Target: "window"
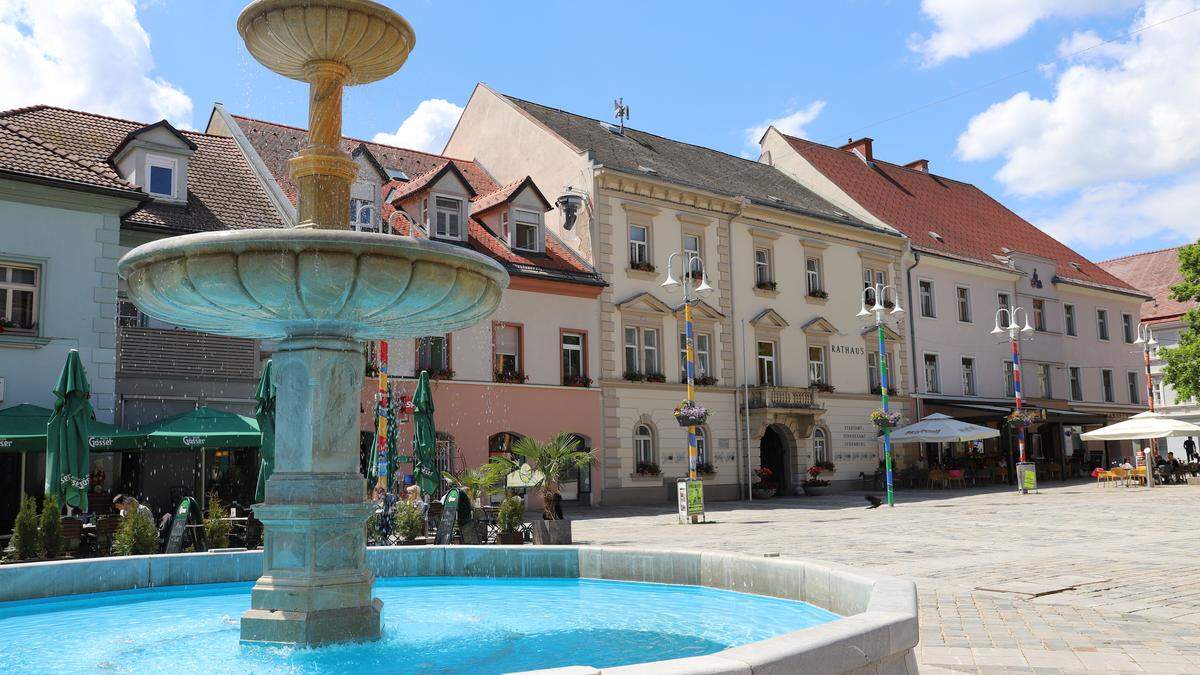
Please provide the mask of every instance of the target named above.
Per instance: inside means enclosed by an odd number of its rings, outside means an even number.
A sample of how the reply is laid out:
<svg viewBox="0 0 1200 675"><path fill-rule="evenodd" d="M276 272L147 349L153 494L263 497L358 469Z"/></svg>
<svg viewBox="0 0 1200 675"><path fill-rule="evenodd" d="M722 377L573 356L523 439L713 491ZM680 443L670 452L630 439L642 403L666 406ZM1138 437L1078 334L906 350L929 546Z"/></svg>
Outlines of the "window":
<svg viewBox="0 0 1200 675"><path fill-rule="evenodd" d="M541 215L535 212L518 209L514 209L513 217L515 224L515 237L513 243L513 248L529 251L540 251L542 247L541 224Z"/></svg>
<svg viewBox="0 0 1200 675"><path fill-rule="evenodd" d="M176 162L171 159L161 157L147 156L147 192L156 196L171 198L175 198L175 180Z"/></svg>
<svg viewBox="0 0 1200 675"><path fill-rule="evenodd" d="M136 306L133 302L127 299L127 294L123 291L118 292L117 317L117 325L120 327L146 327L148 323L148 319ZM0 275L4 274L0 271ZM1 289L0 293L4 293Z"/></svg>
<svg viewBox="0 0 1200 675"><path fill-rule="evenodd" d="M710 346L710 335L697 332L694 336L695 344L695 364L694 377L698 379L711 375ZM686 370L686 333L680 333L679 338L681 382L686 382L687 375Z"/></svg>
<svg viewBox="0 0 1200 675"><path fill-rule="evenodd" d="M651 328L643 328L628 326L625 330L625 348L626 368L627 372L649 375L660 373L658 353L659 349L658 336L658 330Z"/></svg>
<svg viewBox="0 0 1200 675"><path fill-rule="evenodd" d="M1102 369L1101 372L1102 388L1103 400L1106 402L1113 402L1115 401L1113 386L1113 371L1109 369Z"/></svg>
<svg viewBox="0 0 1200 675"><path fill-rule="evenodd" d="M776 364L776 354L775 343L772 341L757 341L757 348L758 385L762 386L775 386L777 381Z"/></svg>
<svg viewBox="0 0 1200 675"><path fill-rule="evenodd" d="M1045 302L1041 299L1032 299L1033 313L1033 324L1036 331L1046 331L1045 308Z"/></svg>
<svg viewBox="0 0 1200 675"><path fill-rule="evenodd" d="M879 393L881 385L879 366L879 356L877 352L867 352L868 380L871 393ZM888 389L895 389L896 375L892 369L890 354L885 352L884 359L884 364L887 366L890 384Z"/></svg>
<svg viewBox="0 0 1200 675"><path fill-rule="evenodd" d="M1053 398L1052 373L1052 366L1048 364L1040 364L1038 374L1041 394L1043 398Z"/></svg>
<svg viewBox="0 0 1200 675"><path fill-rule="evenodd" d="M934 299L933 286L933 282L928 280L919 280L918 284L919 288L919 297L921 316L928 318L936 318Z"/></svg>
<svg viewBox="0 0 1200 675"><path fill-rule="evenodd" d="M641 225L631 225L629 230L630 244L630 249L629 258L631 267L644 266L649 265L649 228Z"/></svg>
<svg viewBox="0 0 1200 675"><path fill-rule="evenodd" d="M1107 310L1101 309L1096 309L1097 331L1098 338L1103 341L1109 341L1109 331Z"/></svg>
<svg viewBox="0 0 1200 675"><path fill-rule="evenodd" d="M434 236L444 238L460 240L464 238L461 225L462 200L448 197L437 196L434 200L435 208L435 219Z"/></svg>
<svg viewBox="0 0 1200 675"><path fill-rule="evenodd" d="M37 327L38 317L38 304L39 268L0 261L0 319L5 325L12 324L4 330L34 331Z"/></svg>
<svg viewBox="0 0 1200 675"><path fill-rule="evenodd" d="M516 374L522 372L521 353L522 332L520 326L512 324L495 323L493 329L494 350L493 359L494 374Z"/></svg>
<svg viewBox="0 0 1200 675"><path fill-rule="evenodd" d="M702 249L700 236L688 233L684 233L682 239L682 250L686 261L689 266L687 273L689 277L698 277L702 274L701 247Z"/></svg>
<svg viewBox="0 0 1200 675"><path fill-rule="evenodd" d="M1006 308L1010 306L1010 297L1008 293L997 293L998 307L1002 308Z"/></svg>
<svg viewBox="0 0 1200 675"><path fill-rule="evenodd" d="M585 338L582 333L564 332L561 336L562 366L562 375L564 384L586 377L585 350Z"/></svg>
<svg viewBox="0 0 1200 675"><path fill-rule="evenodd" d="M968 323L972 323L972 316L970 298L970 290L966 287L958 286L956 290L958 309L958 321Z"/></svg>
<svg viewBox="0 0 1200 675"><path fill-rule="evenodd" d="M1158 379L1154 379L1152 383L1152 393L1154 402L1156 406L1162 406L1164 402L1164 387L1162 381Z"/></svg>
<svg viewBox="0 0 1200 675"><path fill-rule="evenodd" d="M654 452L654 438L652 429L648 425L640 424L635 427L634 434L635 459L638 464L647 463L655 463Z"/></svg>
<svg viewBox="0 0 1200 675"><path fill-rule="evenodd" d="M698 466L708 462L706 448L707 443L705 428L698 425L695 429L695 441L697 453L697 458L696 462Z"/></svg>
<svg viewBox="0 0 1200 675"><path fill-rule="evenodd" d="M808 347L808 356L809 378L810 384L828 384L825 354L825 347L818 345L812 345Z"/></svg>
<svg viewBox="0 0 1200 675"><path fill-rule="evenodd" d="M350 205L349 219L350 229L360 231L377 231L374 224L374 205L372 201L363 199L351 198Z"/></svg>
<svg viewBox="0 0 1200 675"><path fill-rule="evenodd" d="M1064 329L1066 334L1072 336L1077 336L1075 309L1074 305L1068 304L1064 304L1064 321L1065 325Z"/></svg>
<svg viewBox="0 0 1200 675"><path fill-rule="evenodd" d="M1009 397L1015 396L1015 375L1013 362L1009 361L1005 361L1004 364L1005 388L1005 395Z"/></svg>
<svg viewBox="0 0 1200 675"><path fill-rule="evenodd" d="M807 257L806 263L807 295L813 295L823 292L823 282L821 270L821 261L819 258Z"/></svg>
<svg viewBox="0 0 1200 675"><path fill-rule="evenodd" d="M1123 339L1126 344L1132 344L1134 341L1134 330L1133 317L1127 313L1122 313L1122 325Z"/></svg>
<svg viewBox="0 0 1200 675"><path fill-rule="evenodd" d="M961 357L962 385L963 395L968 396L976 396L975 360L973 357Z"/></svg>
<svg viewBox="0 0 1200 675"><path fill-rule="evenodd" d="M450 370L450 353L448 336L430 336L417 339L418 350L417 359L418 370L426 370L432 373Z"/></svg>
<svg viewBox="0 0 1200 675"><path fill-rule="evenodd" d="M814 464L830 461L827 439L827 433L822 427L813 428L813 456Z"/></svg>
<svg viewBox="0 0 1200 675"><path fill-rule="evenodd" d="M1127 378L1129 401L1132 404L1140 404L1140 392L1139 373L1131 371L1127 373Z"/></svg>
<svg viewBox="0 0 1200 675"><path fill-rule="evenodd" d="M754 250L755 280L756 285L767 285L773 283L773 277L771 261L771 253L769 249L759 248Z"/></svg>
<svg viewBox="0 0 1200 675"><path fill-rule="evenodd" d="M1069 376L1070 396L1071 400L1079 401L1083 399L1082 388L1081 371L1079 367L1068 367Z"/></svg>
<svg viewBox="0 0 1200 675"><path fill-rule="evenodd" d="M876 304L874 289L875 285L887 284L887 276L884 270L869 268L863 268L863 285L864 289L871 289L866 295L866 301L868 305Z"/></svg>
<svg viewBox="0 0 1200 675"><path fill-rule="evenodd" d="M940 377L938 359L937 354L925 354L923 358L924 362L924 370L925 374L926 388L929 393L940 393Z"/></svg>

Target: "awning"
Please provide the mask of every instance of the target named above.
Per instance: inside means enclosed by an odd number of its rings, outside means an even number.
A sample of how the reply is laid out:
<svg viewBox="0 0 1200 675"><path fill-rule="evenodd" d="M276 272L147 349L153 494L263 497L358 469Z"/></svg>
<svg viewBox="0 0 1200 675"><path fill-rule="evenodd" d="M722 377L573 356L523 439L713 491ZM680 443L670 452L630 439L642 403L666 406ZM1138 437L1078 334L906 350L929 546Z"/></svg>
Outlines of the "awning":
<svg viewBox="0 0 1200 675"><path fill-rule="evenodd" d="M258 448L261 443L261 436L257 422L254 418L206 407L201 407L194 410L158 421L139 429L145 436L144 447L149 450L178 451L197 451L203 448Z"/></svg>
<svg viewBox="0 0 1200 675"><path fill-rule="evenodd" d="M47 423L53 413L51 409L29 404L21 404L0 410L0 452L46 452ZM141 449L145 434L95 420L89 422L89 446L91 452L135 451Z"/></svg>

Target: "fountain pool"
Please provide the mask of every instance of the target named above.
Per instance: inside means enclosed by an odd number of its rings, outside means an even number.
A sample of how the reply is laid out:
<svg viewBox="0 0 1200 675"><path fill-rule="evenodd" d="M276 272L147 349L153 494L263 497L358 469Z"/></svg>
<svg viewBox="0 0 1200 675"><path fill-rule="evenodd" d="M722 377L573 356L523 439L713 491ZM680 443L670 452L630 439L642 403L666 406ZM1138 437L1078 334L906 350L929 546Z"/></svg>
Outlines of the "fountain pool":
<svg viewBox="0 0 1200 675"><path fill-rule="evenodd" d="M382 640L317 648L239 645L238 618L249 608L251 583L230 583L122 591L0 604L0 672L275 672L468 673L482 675L586 663L599 668L708 654L840 618L835 614L805 603L707 588L572 578L477 579L460 577L378 578L374 593L385 603ZM63 630L74 625L87 630Z"/></svg>

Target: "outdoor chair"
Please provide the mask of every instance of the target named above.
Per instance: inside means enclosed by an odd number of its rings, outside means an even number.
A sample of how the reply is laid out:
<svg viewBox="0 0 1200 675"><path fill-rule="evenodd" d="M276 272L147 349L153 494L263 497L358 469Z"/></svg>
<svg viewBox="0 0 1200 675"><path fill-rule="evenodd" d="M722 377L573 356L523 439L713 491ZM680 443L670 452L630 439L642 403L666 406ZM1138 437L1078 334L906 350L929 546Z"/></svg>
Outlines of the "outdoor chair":
<svg viewBox="0 0 1200 675"><path fill-rule="evenodd" d="M1115 467L1108 471L1111 477L1110 480L1115 486L1119 481L1122 485L1126 484L1130 477L1130 471L1120 467Z"/></svg>
<svg viewBox="0 0 1200 675"><path fill-rule="evenodd" d="M1047 474L1049 479L1060 480L1062 479L1062 465L1055 463L1051 463L1047 465Z"/></svg>
<svg viewBox="0 0 1200 675"><path fill-rule="evenodd" d="M928 477L928 482L931 489L935 487L942 488L949 488L949 477L946 471L941 469L930 469Z"/></svg>
<svg viewBox="0 0 1200 675"><path fill-rule="evenodd" d="M1098 470L1096 473L1096 482L1097 486L1102 486L1113 482L1114 478L1114 472L1107 470Z"/></svg>
<svg viewBox="0 0 1200 675"><path fill-rule="evenodd" d="M1146 467L1142 466L1136 468L1131 472L1130 477L1131 481L1138 485L1146 485L1147 473Z"/></svg>
<svg viewBox="0 0 1200 675"><path fill-rule="evenodd" d="M997 465L992 468L994 480L998 483L1007 483L1007 468L1001 465Z"/></svg>
<svg viewBox="0 0 1200 675"><path fill-rule="evenodd" d="M95 544L96 554L107 554L110 552L115 534L121 525L122 518L119 516L105 516L100 518L96 521Z"/></svg>
<svg viewBox="0 0 1200 675"><path fill-rule="evenodd" d="M952 469L947 472L947 481L950 487L966 488L966 482L963 469Z"/></svg>
<svg viewBox="0 0 1200 675"><path fill-rule="evenodd" d="M64 548L67 551L74 551L78 549L82 540L83 534L82 522L78 518L70 517L64 517L60 519L61 527L61 535L65 545Z"/></svg>

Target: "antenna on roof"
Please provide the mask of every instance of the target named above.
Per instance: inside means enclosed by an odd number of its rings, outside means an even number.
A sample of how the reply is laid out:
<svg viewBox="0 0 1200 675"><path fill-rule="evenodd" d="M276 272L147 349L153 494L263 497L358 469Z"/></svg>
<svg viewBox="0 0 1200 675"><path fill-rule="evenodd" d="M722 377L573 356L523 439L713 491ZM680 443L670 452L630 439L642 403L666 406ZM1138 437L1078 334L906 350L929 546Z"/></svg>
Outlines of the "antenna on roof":
<svg viewBox="0 0 1200 675"><path fill-rule="evenodd" d="M625 121L630 117L629 107L623 103L623 97L614 100L614 115L619 120L621 133L623 134L625 126Z"/></svg>

